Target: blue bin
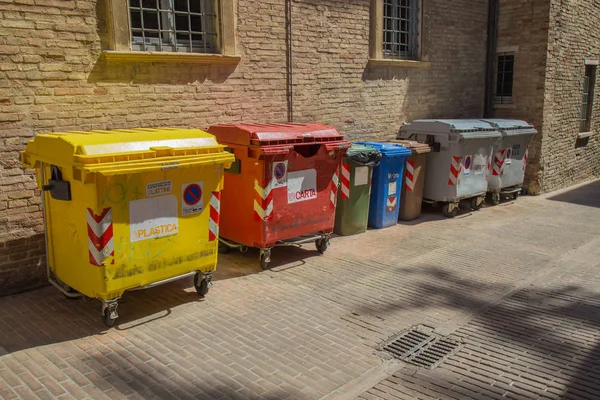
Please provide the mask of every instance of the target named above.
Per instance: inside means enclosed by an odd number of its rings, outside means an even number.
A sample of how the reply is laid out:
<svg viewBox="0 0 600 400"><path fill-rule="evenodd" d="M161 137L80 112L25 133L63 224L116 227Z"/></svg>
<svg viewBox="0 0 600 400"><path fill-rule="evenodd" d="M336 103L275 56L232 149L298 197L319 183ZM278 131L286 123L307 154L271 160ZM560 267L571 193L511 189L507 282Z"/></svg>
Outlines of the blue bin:
<svg viewBox="0 0 600 400"><path fill-rule="evenodd" d="M412 155L412 151L398 144L391 143L369 142L359 142L358 144L373 146L382 153L382 158L380 164L374 168L372 183L372 189L368 220L369 227L379 229L391 226L397 224L402 186L405 161L405 158Z"/></svg>

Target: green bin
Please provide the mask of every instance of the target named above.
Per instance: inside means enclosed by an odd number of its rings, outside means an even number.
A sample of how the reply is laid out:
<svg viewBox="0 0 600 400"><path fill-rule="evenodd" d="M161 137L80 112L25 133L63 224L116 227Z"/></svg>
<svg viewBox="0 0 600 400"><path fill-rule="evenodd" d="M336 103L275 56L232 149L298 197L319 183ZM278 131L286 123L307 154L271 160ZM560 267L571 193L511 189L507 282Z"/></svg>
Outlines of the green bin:
<svg viewBox="0 0 600 400"><path fill-rule="evenodd" d="M342 161L340 185L338 192L335 220L334 233L344 236L366 232L367 228L369 210L371 186L371 182L373 167L378 164L381 158L381 154L378 150L371 146L353 144Z"/></svg>

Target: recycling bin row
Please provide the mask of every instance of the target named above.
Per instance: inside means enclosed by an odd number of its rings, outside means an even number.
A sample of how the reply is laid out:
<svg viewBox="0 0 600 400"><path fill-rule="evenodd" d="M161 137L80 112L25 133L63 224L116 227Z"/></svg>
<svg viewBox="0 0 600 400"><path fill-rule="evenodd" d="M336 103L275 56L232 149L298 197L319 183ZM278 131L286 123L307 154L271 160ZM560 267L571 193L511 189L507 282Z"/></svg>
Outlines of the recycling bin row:
<svg viewBox="0 0 600 400"><path fill-rule="evenodd" d="M535 130L526 123L511 121L419 120L403 126L396 141L350 143L332 127L319 124L228 124L211 126L208 130L165 128L39 134L30 142L21 156L22 165L36 170L37 184L41 190L46 239L48 280L68 298L88 297L101 300L101 317L108 327L116 323L118 301L126 291L143 289L193 275L195 289L201 297L208 293L219 250L258 248L261 267L267 268L271 261L271 250L277 246L294 246L313 242L320 253L327 251L331 234L348 235L364 232L368 226L379 229L395 225L398 220L410 220L420 216L422 202L444 202L445 213L451 216L456 213L458 201L470 198L473 209L479 207L487 190L494 196L516 193L523 181L528 141Z"/></svg>

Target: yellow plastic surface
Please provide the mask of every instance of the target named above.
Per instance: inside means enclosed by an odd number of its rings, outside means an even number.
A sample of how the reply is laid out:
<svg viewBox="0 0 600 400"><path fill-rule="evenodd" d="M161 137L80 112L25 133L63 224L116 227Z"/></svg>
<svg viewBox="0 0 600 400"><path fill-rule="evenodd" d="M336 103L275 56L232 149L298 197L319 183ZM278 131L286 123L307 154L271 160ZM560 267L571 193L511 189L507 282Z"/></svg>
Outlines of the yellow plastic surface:
<svg viewBox="0 0 600 400"><path fill-rule="evenodd" d="M58 279L86 296L108 300L120 297L124 291L195 271L210 272L216 268L218 241L209 237L211 197L222 189L223 171L234 161L234 157L215 141L214 136L199 130L169 129L133 129L129 130L56 133L39 135L29 143L22 157L23 164L36 169L40 188L60 170L63 180L70 183L71 201L57 200L45 191L46 225L50 267ZM184 200L184 190L191 185L198 185L203 191L194 211ZM45 180L41 180L43 166Z"/></svg>

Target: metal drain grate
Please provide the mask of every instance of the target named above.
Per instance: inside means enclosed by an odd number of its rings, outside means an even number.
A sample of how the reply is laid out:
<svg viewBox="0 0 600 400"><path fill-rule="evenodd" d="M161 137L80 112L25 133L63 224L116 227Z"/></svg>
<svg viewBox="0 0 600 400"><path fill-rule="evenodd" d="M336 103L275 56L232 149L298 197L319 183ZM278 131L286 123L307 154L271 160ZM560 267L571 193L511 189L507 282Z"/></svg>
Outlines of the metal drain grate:
<svg viewBox="0 0 600 400"><path fill-rule="evenodd" d="M391 342L383 347L383 350L389 353L396 358L424 368L431 369L436 367L459 349L461 343L433 334L412 329L403 333Z"/></svg>

